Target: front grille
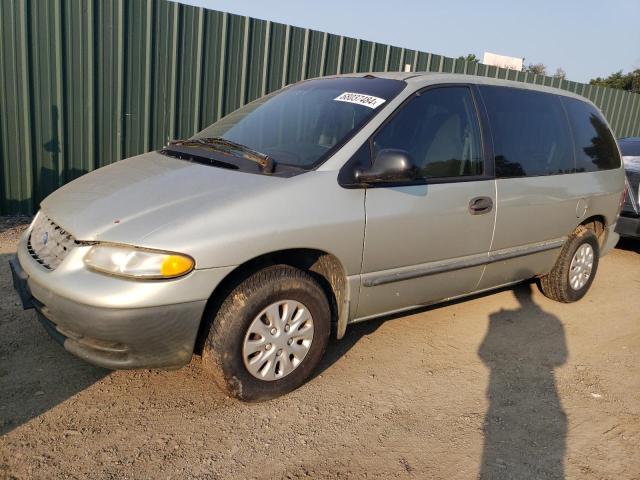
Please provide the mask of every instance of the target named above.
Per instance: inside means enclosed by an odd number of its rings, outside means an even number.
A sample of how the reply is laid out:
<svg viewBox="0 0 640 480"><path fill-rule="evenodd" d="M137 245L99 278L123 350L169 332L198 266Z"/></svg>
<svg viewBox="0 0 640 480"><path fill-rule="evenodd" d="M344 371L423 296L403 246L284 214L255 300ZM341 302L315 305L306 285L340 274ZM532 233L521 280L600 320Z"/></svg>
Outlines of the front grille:
<svg viewBox="0 0 640 480"><path fill-rule="evenodd" d="M55 270L62 262L75 246L79 244L74 237L59 226L41 211L34 223L27 243L27 247L30 255L39 263L49 270Z"/></svg>

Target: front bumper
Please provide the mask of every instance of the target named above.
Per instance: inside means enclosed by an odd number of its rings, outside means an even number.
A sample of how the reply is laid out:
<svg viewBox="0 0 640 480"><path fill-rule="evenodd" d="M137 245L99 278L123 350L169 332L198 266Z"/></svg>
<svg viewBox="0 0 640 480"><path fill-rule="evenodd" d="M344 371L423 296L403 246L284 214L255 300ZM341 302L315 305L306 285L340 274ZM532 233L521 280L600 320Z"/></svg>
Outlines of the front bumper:
<svg viewBox="0 0 640 480"><path fill-rule="evenodd" d="M640 238L640 216L636 216L632 214L626 215L624 213L618 218L616 226L616 231L620 236L625 237Z"/></svg>
<svg viewBox="0 0 640 480"><path fill-rule="evenodd" d="M35 308L39 319L53 339L63 345L66 350L95 365L112 369L177 367L188 363L191 358L197 333L207 300L170 305L140 308L108 308L85 305L60 297L36 287L40 294L37 299L31 292L33 285L17 259L13 258L10 263L15 288L25 308Z"/></svg>
<svg viewBox="0 0 640 480"><path fill-rule="evenodd" d="M184 277L172 281L144 282L116 278L86 271L78 261L81 251L74 260L72 253L55 271L47 271L31 258L25 247L24 238L18 248L18 256L10 260L14 287L21 299L24 308L35 308L39 319L53 338L63 345L66 350L93 364L110 369L149 368L175 368L188 363L193 353L196 338L208 298L217 285L231 269L226 268L195 271Z"/></svg>

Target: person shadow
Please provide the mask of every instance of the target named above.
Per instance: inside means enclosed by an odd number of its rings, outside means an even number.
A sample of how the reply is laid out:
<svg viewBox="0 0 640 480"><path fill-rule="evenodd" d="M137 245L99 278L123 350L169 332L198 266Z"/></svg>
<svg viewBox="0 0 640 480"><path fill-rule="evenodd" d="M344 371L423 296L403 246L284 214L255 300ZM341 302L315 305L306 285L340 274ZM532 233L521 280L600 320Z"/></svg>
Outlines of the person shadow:
<svg viewBox="0 0 640 480"><path fill-rule="evenodd" d="M490 370L490 379L486 394L490 403L483 423L484 443L479 479L564 479L564 457L566 449L567 417L562 407L556 385L554 369L565 363L568 355L563 325L557 317L543 310L532 300L531 283L515 287L514 294L520 306L512 310L501 310L490 315L488 330L478 352L479 357Z"/></svg>

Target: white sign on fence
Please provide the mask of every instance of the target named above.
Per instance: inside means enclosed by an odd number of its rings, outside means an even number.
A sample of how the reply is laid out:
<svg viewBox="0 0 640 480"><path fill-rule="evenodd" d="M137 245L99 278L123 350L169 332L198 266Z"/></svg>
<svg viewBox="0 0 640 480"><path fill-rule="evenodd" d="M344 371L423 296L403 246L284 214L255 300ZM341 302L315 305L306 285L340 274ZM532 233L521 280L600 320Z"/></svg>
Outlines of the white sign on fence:
<svg viewBox="0 0 640 480"><path fill-rule="evenodd" d="M513 70L522 71L524 58L513 57L502 55L497 54L489 52L484 52L483 61L484 64L503 68L507 68Z"/></svg>

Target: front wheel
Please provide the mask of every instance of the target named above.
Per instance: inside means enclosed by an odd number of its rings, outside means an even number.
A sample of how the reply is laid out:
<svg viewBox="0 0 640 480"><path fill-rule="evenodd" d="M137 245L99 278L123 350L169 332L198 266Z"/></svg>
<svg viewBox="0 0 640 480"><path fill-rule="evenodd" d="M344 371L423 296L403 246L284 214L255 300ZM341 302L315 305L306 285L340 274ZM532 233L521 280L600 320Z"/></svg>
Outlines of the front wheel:
<svg viewBox="0 0 640 480"><path fill-rule="evenodd" d="M215 381L225 392L242 400L249 401L267 400L287 393L304 383L321 360L329 340L331 316L329 304L321 286L306 272L287 265L277 265L256 272L237 286L224 301L213 322L203 349L203 366L214 374Z"/></svg>
<svg viewBox="0 0 640 480"><path fill-rule="evenodd" d="M546 275L540 278L540 286L544 295L551 299L565 303L575 302L585 295L592 283L597 270L599 259L599 242L593 231L583 226L579 226L569 237L562 249L560 255L551 271Z"/></svg>

